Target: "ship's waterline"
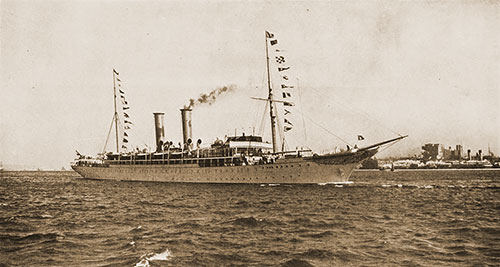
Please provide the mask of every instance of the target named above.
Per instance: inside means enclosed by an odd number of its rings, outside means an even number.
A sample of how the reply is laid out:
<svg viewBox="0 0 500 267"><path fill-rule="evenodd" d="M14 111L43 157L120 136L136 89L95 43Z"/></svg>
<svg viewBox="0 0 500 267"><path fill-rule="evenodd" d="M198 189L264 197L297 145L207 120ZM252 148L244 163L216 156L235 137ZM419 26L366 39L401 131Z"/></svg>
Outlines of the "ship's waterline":
<svg viewBox="0 0 500 267"><path fill-rule="evenodd" d="M353 171L357 167L358 163L354 163L339 165L328 165L302 161L291 161L277 164L246 166L232 166L203 168L193 164L180 166L170 165L112 165L108 167L73 166L73 169L82 176L86 178L93 179L135 181L172 182L191 183L267 183L302 184L325 183L337 183L346 182Z"/></svg>

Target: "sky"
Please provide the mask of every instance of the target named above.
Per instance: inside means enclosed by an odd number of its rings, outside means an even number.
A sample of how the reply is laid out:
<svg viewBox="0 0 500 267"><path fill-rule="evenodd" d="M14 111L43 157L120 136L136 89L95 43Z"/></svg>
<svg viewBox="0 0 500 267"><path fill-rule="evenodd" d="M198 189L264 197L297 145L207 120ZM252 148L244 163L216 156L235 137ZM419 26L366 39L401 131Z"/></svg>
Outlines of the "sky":
<svg viewBox="0 0 500 267"><path fill-rule="evenodd" d="M224 86L234 85L235 90L221 95L213 105L197 105L193 111L193 137L209 145L214 139L237 133L263 133L269 142L269 119L264 120L265 104L250 97L267 97L265 47L265 31L273 32L279 44L271 48L271 57L277 48L286 59L295 106L290 119L295 126L287 138L289 147L306 146L318 152L327 151L350 144L367 145L401 135L410 136L383 151L379 156L398 156L418 154L423 143L439 143L453 147L460 143L467 149L500 152L500 4L495 1L192 1L22 1L1 0L0 9L0 162L48 169L68 168L77 150L85 154L113 150L113 144L103 148L113 115L113 68L117 70L130 107L130 119L134 124L129 133L130 146L155 147L153 112L165 112L166 138L177 143L182 139L180 110L190 99ZM272 83L275 88L280 88L281 78L273 74ZM357 142L360 133L366 140Z"/></svg>

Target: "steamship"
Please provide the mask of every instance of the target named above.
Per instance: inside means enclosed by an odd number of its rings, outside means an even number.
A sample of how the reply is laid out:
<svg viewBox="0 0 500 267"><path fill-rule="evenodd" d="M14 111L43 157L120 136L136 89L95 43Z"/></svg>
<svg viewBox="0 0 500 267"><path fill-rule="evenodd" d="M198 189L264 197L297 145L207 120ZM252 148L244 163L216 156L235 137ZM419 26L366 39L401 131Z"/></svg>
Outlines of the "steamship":
<svg viewBox="0 0 500 267"><path fill-rule="evenodd" d="M108 139L114 124L116 141L116 152L100 153L95 156L84 156L77 152L78 157L72 164L72 168L84 178L132 181L145 181L183 183L246 183L269 184L313 184L346 183L354 169L364 160L374 156L381 146L396 142L407 136L401 136L364 147L349 147L345 150L322 154L313 153L310 149L287 150L278 143L278 137L284 136L281 131L290 130L292 125L285 115L284 125L279 123L278 118L285 111L284 115L291 112L287 109L295 105L289 100L291 93L286 90L294 87L283 84L277 88L272 87L270 69L270 53L281 51L272 47L278 43L273 34L266 31L266 61L268 94L266 98L254 98L266 102L266 113L268 106L271 128L271 142L265 142L262 136L241 134L218 139L208 146L202 146L202 140L193 141L192 132L192 109L190 105L181 109L183 141L177 145L165 139L164 128L164 113L153 113L155 125L156 151L140 150L127 151L128 136L127 132L131 124L127 111L128 107L117 71L113 69L114 109L113 119L108 134ZM282 66L285 61L283 56L277 55L276 60L280 77L287 81L288 77L282 73L290 67ZM280 93L283 95L283 99L275 97ZM120 104L123 112L118 112ZM285 140L279 140L282 145Z"/></svg>

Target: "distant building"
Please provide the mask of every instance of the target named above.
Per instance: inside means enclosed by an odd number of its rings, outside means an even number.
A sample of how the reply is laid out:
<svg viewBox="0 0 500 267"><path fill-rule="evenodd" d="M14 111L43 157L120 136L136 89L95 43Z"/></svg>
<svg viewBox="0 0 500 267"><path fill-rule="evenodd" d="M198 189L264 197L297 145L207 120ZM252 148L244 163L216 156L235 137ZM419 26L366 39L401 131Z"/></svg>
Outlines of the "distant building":
<svg viewBox="0 0 500 267"><path fill-rule="evenodd" d="M450 160L452 159L454 155L454 151L451 148L451 146L449 146L448 149L447 149L443 147L442 152L443 150L442 159L446 160Z"/></svg>
<svg viewBox="0 0 500 267"><path fill-rule="evenodd" d="M462 145L456 145L455 149L454 151L450 145L448 148L449 149L443 148L442 151L443 151L442 158L444 160L461 160L462 158L463 149Z"/></svg>
<svg viewBox="0 0 500 267"><path fill-rule="evenodd" d="M461 145L456 145L456 160L461 160L463 157L463 146Z"/></svg>
<svg viewBox="0 0 500 267"><path fill-rule="evenodd" d="M440 158L441 146L440 144L433 144L429 143L422 146L423 153L422 151L422 156L424 161L435 160L439 159Z"/></svg>
<svg viewBox="0 0 500 267"><path fill-rule="evenodd" d="M437 160L461 160L463 157L463 145L456 145L454 150L450 145L447 149L441 144L435 144L429 143L422 146L422 158L424 161Z"/></svg>

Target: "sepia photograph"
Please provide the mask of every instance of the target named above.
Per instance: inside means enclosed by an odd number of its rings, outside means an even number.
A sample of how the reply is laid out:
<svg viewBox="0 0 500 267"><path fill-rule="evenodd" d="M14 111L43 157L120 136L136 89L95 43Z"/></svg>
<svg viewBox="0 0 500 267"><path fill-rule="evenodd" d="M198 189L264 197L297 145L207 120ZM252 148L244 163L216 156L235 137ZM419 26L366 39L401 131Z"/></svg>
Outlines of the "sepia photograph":
<svg viewBox="0 0 500 267"><path fill-rule="evenodd" d="M500 1L401 1L379 0L368 1L168 0L0 0L0 266L318 266L497 266L500 258Z"/></svg>

